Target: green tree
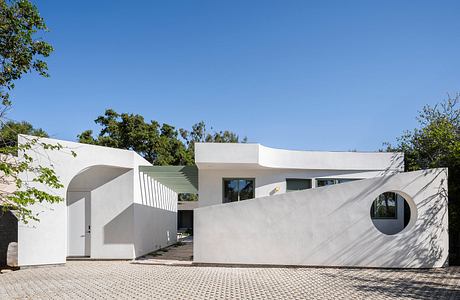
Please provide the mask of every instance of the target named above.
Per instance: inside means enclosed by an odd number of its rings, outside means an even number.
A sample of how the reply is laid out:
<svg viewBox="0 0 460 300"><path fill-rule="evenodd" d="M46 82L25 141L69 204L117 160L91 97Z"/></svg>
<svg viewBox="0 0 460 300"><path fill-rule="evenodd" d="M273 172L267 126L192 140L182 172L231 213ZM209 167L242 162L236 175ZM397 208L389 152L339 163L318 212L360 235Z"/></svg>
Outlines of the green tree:
<svg viewBox="0 0 460 300"><path fill-rule="evenodd" d="M237 134L230 131L207 131L205 123L202 121L192 126L190 131L183 129L176 130L175 127L165 123L161 124L156 121L146 122L141 115L122 113L120 114L111 109L107 109L104 114L98 117L95 121L101 128L100 132L94 138L92 130L86 130L77 136L79 142L84 143L126 149L133 150L150 162L155 165L194 165L194 146L196 142L238 143L239 142L246 142L246 138L240 140ZM197 200L197 195L187 194L179 194L179 200L189 201L193 201Z"/></svg>
<svg viewBox="0 0 460 300"><path fill-rule="evenodd" d="M155 165L194 165L194 146L195 142L208 142L231 143L246 142L246 138L240 141L239 136L230 131L207 132L205 122L200 122L192 126L192 131L181 129L177 130L174 126L165 123L161 124L156 121L146 122L141 115L124 113L120 114L111 109L107 109L103 115L98 117L94 122L102 128L95 138L91 130L86 130L77 136L79 142L104 146L133 150L150 162Z"/></svg>
<svg viewBox="0 0 460 300"><path fill-rule="evenodd" d="M451 263L456 264L460 263L460 103L460 93L454 97L450 97L438 105L432 106L425 106L419 114L418 119L419 127L411 131L407 131L399 138L396 146L388 146L388 151L402 151L405 155L405 165L406 171L443 167L447 167L449 174L448 184L449 210L449 221L450 257Z"/></svg>
<svg viewBox="0 0 460 300"><path fill-rule="evenodd" d="M0 144L4 146L8 146L12 147L17 146L17 139L19 134L31 135L39 137L48 137L48 135L43 129L39 128L35 128L29 123L25 121L19 122L11 121L11 120L0 124ZM16 154L15 152L11 154Z"/></svg>
<svg viewBox="0 0 460 300"><path fill-rule="evenodd" d="M195 143L200 142L228 143L247 143L247 137L245 137L240 140L239 136L235 133L227 130L223 131L218 131L208 132L206 128L206 124L202 121L193 125L191 130L189 131L182 129L179 130L180 134L186 145L187 149L188 155L194 159Z"/></svg>
<svg viewBox="0 0 460 300"><path fill-rule="evenodd" d="M0 97L4 106L8 107L11 103L9 91L11 91L15 86L14 82L19 79L26 73L33 71L44 77L49 77L47 64L42 57L48 57L53 50L52 46L48 43L36 37L36 33L48 30L43 19L34 5L27 0L11 1L0 0L0 54L1 58L0 81Z"/></svg>
<svg viewBox="0 0 460 300"><path fill-rule="evenodd" d="M111 109L107 109L103 115L98 117L94 122L102 128L95 138L91 130L87 130L78 135L79 142L131 150L135 151L154 165L189 165L191 162L184 145L179 139L177 130L172 126L166 123L161 125L156 121L145 122L143 116L135 114L122 113L120 114Z"/></svg>
<svg viewBox="0 0 460 300"><path fill-rule="evenodd" d="M38 138L27 139L21 146L16 144L15 130L19 133L24 130L43 135L43 131L35 131L25 123L14 123L6 121L6 114L12 103L10 92L14 89L16 81L20 79L24 74L35 71L41 76L48 77L47 64L43 59L49 56L53 50L52 46L37 36L48 30L35 5L26 0L8 1L0 0L0 96L1 102L0 114L1 134L4 141L0 146L0 203L2 210L14 210L17 218L25 222L31 219L39 220L29 207L36 202L46 202L53 203L63 200L59 197L48 192L48 188L55 189L63 187L52 168L42 166L34 163L32 157L27 154L37 146L43 147L50 150L57 150L62 149L61 145L52 145L41 142ZM46 186L46 191L36 188L39 184ZM18 152L22 154L20 158L10 155ZM28 181L24 179L23 173L28 173ZM11 185L15 189L10 189Z"/></svg>

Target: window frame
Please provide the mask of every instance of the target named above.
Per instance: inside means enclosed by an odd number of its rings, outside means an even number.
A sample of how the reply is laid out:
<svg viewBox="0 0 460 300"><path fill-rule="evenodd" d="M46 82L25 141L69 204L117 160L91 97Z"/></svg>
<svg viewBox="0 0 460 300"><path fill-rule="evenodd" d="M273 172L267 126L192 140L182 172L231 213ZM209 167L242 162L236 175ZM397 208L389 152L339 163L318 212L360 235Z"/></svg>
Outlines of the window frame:
<svg viewBox="0 0 460 300"><path fill-rule="evenodd" d="M313 188L313 179L311 178L285 178L286 188L286 192L292 192L311 189ZM309 181L309 187L305 189L293 190L288 190L288 180L308 181Z"/></svg>
<svg viewBox="0 0 460 300"><path fill-rule="evenodd" d="M362 178L315 178L315 187L321 187L333 185L350 182L353 181L362 180ZM321 180L325 181L327 180L331 180L335 182L333 184L320 186L318 185L318 181L322 181ZM337 182L341 180L347 180L344 182Z"/></svg>
<svg viewBox="0 0 460 300"><path fill-rule="evenodd" d="M236 181L243 180L249 180L253 181L253 194L254 198L248 198L251 199L255 198L256 183L256 179L251 177L223 177L221 181L222 193L222 203L230 203L244 201L249 199L240 200L240 195L239 186L239 182L238 185L238 200L236 201L224 202L225 196L225 186L224 184L226 180L238 180Z"/></svg>

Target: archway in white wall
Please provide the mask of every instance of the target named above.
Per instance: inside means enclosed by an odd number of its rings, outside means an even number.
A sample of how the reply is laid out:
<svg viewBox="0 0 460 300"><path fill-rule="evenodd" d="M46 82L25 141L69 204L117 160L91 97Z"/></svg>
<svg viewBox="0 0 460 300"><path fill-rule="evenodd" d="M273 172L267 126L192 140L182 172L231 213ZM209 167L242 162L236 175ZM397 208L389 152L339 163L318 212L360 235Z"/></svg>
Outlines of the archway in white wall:
<svg viewBox="0 0 460 300"><path fill-rule="evenodd" d="M91 257L91 213L92 202L91 197L92 191L103 185L128 172L133 169L102 165L95 165L81 170L69 183L66 194L67 214L67 257Z"/></svg>

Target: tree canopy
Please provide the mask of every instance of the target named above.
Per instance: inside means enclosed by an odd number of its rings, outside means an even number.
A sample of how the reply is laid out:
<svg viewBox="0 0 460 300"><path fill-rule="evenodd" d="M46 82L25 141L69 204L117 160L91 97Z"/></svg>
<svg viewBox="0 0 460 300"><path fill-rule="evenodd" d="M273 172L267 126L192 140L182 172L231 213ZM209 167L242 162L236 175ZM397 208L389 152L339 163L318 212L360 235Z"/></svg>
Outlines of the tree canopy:
<svg viewBox="0 0 460 300"><path fill-rule="evenodd" d="M87 130L78 135L78 141L84 143L133 150L155 165L194 165L194 144L197 142L212 142L225 143L230 142L235 143L242 142L246 142L246 138L240 139L238 135L230 131L208 131L203 121L193 125L191 130L177 129L173 126L165 123L161 124L157 121L153 121L146 122L143 116L136 114L118 113L111 109L107 109L104 114L98 117L95 121L101 128L100 132L94 138L92 130Z"/></svg>
<svg viewBox="0 0 460 300"><path fill-rule="evenodd" d="M26 0L10 1L0 0L0 55L1 59L0 74L0 98L4 106L9 106L11 103L9 92L15 87L15 81L20 79L24 74L33 71L44 77L49 77L47 64L43 59L51 54L53 47L48 43L36 35L47 30L44 20L40 15L37 8L30 2Z"/></svg>
<svg viewBox="0 0 460 300"><path fill-rule="evenodd" d="M450 246L451 252L450 257L451 263L459 264L460 260L460 93L454 97L450 97L436 106L425 106L417 118L419 126L413 130L405 132L398 140L397 146L388 146L388 151L402 151L405 155L405 165L406 171L443 167L448 167L449 219Z"/></svg>
<svg viewBox="0 0 460 300"><path fill-rule="evenodd" d="M45 132L39 129L35 129L27 122L15 123L6 119L6 115L12 104L10 93L15 87L15 82L25 74L31 72L37 72L40 76L48 77L48 65L43 59L49 56L53 50L52 46L40 37L47 29L44 21L37 9L30 1L24 0L10 1L0 0L0 97L1 101L0 118L0 206L1 210L13 210L18 219L26 223L31 219L38 220L37 214L33 213L30 206L38 202L56 203L63 199L48 191L63 187L52 168L37 164L28 153L38 146L51 150L58 150L63 148L59 145L50 145L42 142L37 138L28 139L19 146L16 141L18 133L22 133L45 136ZM22 153L19 158L11 154Z"/></svg>
<svg viewBox="0 0 460 300"><path fill-rule="evenodd" d="M25 121L17 122L10 120L0 124L0 143L3 147L7 146L9 147L13 147L17 146L17 142L18 134L22 134L35 136L40 137L48 137L48 135L43 129L39 128L34 128L33 125Z"/></svg>

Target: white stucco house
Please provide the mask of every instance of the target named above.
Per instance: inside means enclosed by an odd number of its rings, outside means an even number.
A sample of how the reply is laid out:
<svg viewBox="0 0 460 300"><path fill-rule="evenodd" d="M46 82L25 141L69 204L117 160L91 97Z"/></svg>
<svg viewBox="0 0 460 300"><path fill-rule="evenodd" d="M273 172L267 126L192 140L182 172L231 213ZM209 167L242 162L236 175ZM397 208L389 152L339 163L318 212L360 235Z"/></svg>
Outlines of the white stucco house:
<svg viewBox="0 0 460 300"><path fill-rule="evenodd" d="M35 212L39 212L40 222L18 225L18 260L20 266L64 263L70 257L86 257L92 259L133 259L176 242L178 222L178 193L197 193L199 201L193 205L181 203L190 224L190 212L193 211L194 263L383 267L411 268L444 266L447 260L448 246L447 223L447 170L441 169L404 173L404 158L402 153L294 151L269 148L258 144L230 144L196 143L195 148L195 166L153 166L133 151L123 150L44 138L45 143L58 143L77 153L76 159L64 151L49 151L39 147L30 153L37 164L52 165L66 188L54 191L66 200L58 204L32 207Z"/></svg>
<svg viewBox="0 0 460 300"><path fill-rule="evenodd" d="M336 266L402 268L419 268L442 267L447 263L448 251L447 188L447 169L436 169L405 173L403 153L364 152L333 152L295 151L275 149L256 144L204 144L196 144L196 164L199 170L199 206L194 213L194 263L285 265Z"/></svg>

